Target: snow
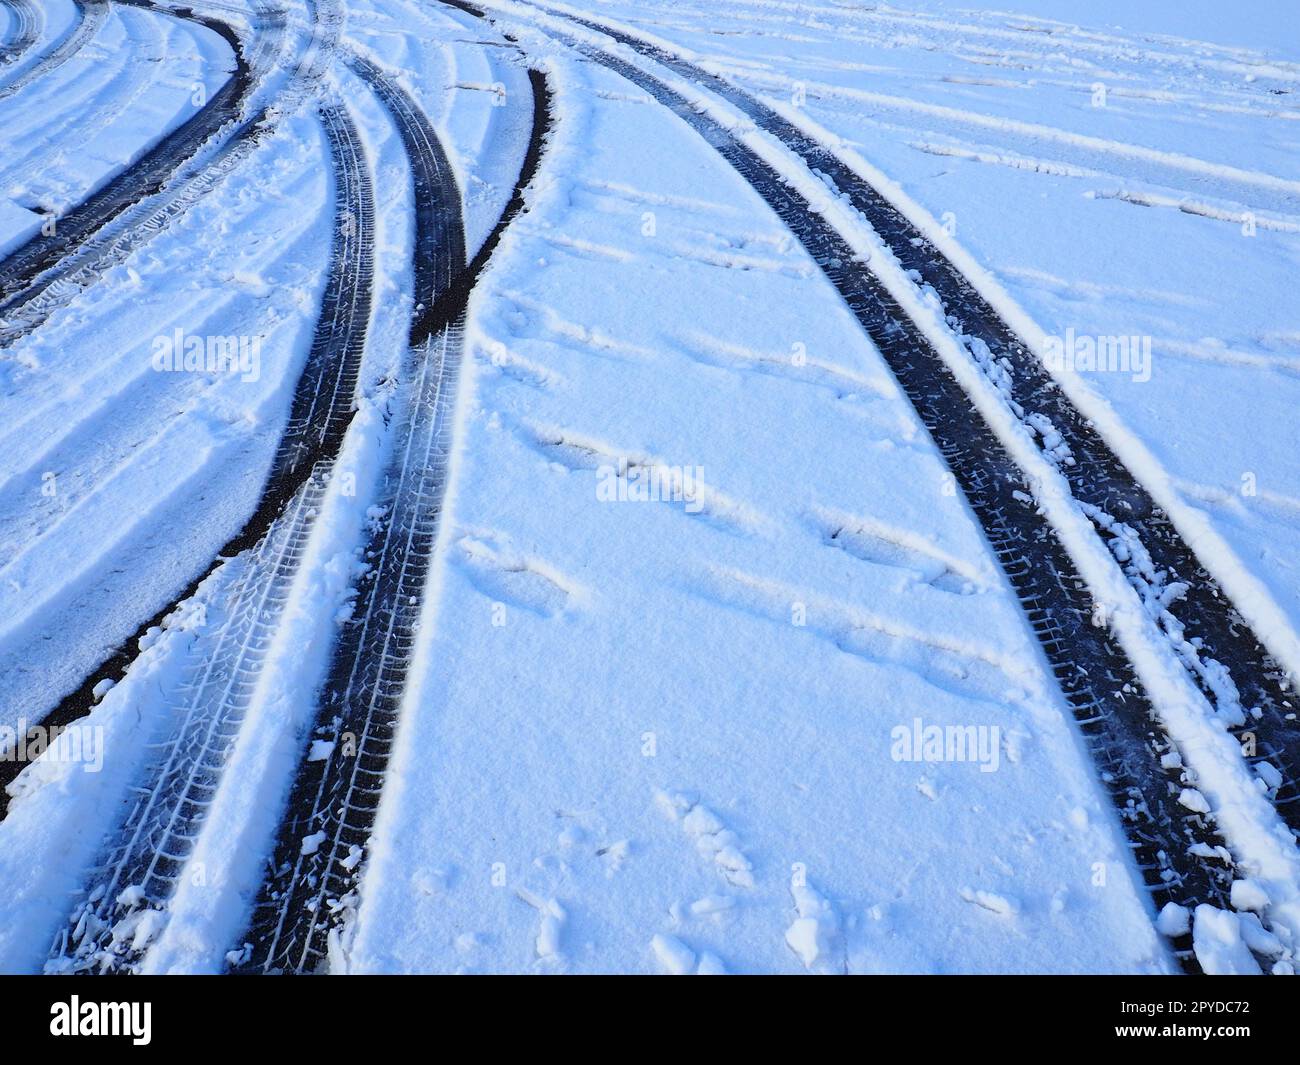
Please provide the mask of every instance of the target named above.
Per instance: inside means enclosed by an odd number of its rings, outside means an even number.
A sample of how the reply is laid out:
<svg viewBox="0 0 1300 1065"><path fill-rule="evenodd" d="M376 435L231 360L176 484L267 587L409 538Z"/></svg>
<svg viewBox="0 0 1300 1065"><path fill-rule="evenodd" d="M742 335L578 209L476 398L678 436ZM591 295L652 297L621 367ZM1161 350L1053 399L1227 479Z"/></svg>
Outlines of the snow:
<svg viewBox="0 0 1300 1065"><path fill-rule="evenodd" d="M1259 883L1250 879L1234 880L1231 889L1231 903L1234 908L1240 911L1253 911L1257 913L1264 911L1269 904L1269 899L1267 893Z"/></svg>
<svg viewBox="0 0 1300 1065"><path fill-rule="evenodd" d="M229 46L210 30L194 23L124 5L112 5L93 39L51 72L0 100L0 203L59 214L85 197L195 112L195 98L206 100L226 81L233 64ZM5 224L11 208L0 219L0 247L11 248L21 239L21 231Z"/></svg>
<svg viewBox="0 0 1300 1065"><path fill-rule="evenodd" d="M327 833L322 830L302 838L300 853L305 856L315 854L327 837Z"/></svg>
<svg viewBox="0 0 1300 1065"><path fill-rule="evenodd" d="M0 254L7 254L38 233L42 224L42 214L28 207L20 205L7 198L0 198Z"/></svg>
<svg viewBox="0 0 1300 1065"><path fill-rule="evenodd" d="M656 934L651 941L651 948L656 958L667 972L673 975L685 975L691 973L696 963L696 957L693 951L677 938L668 935Z"/></svg>
<svg viewBox="0 0 1300 1065"><path fill-rule="evenodd" d="M943 472L882 366L833 297L744 186L714 164L707 147L616 78L557 56L551 63L566 117L553 142L551 175L476 296L474 384L451 515L472 544L486 544L523 583L484 577L487 551L450 551L438 582L438 611L400 739L396 789L379 814L350 959L351 971L656 971L686 956L656 935L714 954L729 971L804 971L785 934L797 918L784 870L801 861L824 899L843 898L845 953L852 969L1164 968L1167 964L1124 866L1123 848L1030 643L963 507L939 494ZM888 757L900 699L942 723L993 723L1027 735L1019 768L981 775L975 766L939 766L937 803L916 792L914 767ZM694 515L670 503L600 501L597 470L621 457L700 469L717 505ZM496 867L536 898L555 898L570 916L557 956L539 956L533 914L489 875ZM1035 899L1024 918L1041 933L1000 933L992 913L964 901L952 882ZM942 835L1001 855L997 891L968 849L945 845L942 867L923 858ZM1114 866L1118 891L1090 891L1078 852ZM929 583L935 558L953 559L971 595ZM630 855L612 877L600 850L628 839ZM486 945L464 956L448 929L472 929ZM821 443L842 433L855 446L834 462ZM486 781L509 780L502 801L482 801ZM855 782L866 765L875 784L868 800ZM846 515L861 540L837 542ZM1078 934L1084 921L1106 930L1101 941ZM502 346L530 372L492 357ZM1068 815L1079 806L1092 813L1082 829ZM484 685L507 661L509 681Z"/></svg>
<svg viewBox="0 0 1300 1065"><path fill-rule="evenodd" d="M797 955L809 971L828 971L832 955L838 948L839 916L832 904L807 883L793 883L790 891L794 899L797 916L785 933L786 942Z"/></svg>
<svg viewBox="0 0 1300 1065"><path fill-rule="evenodd" d="M765 37L729 38L726 52L678 14L672 41L779 104L788 105L791 83L804 85L806 104L782 109L839 137L848 153L866 155L929 217L948 220L963 253L1003 294L999 307L1033 323L1029 336L1143 334L1154 340L1151 380L1095 372L1064 381L1073 398L1094 420L1215 567L1216 574L1292 671L1300 671L1295 636L1300 589L1287 558L1287 517L1298 494L1285 432L1295 400L1287 353L1296 337L1290 302L1276 298L1296 263L1296 241L1285 229L1242 233L1242 214L1294 216L1299 175L1286 133L1296 113L1287 101L1296 80L1295 56L1265 59L1276 38L1258 27L1295 18L1283 3L1252 4L1254 22L1225 18L1211 44L1144 37L1124 11L1125 28L1046 23L1044 35L1022 32L1002 13L885 9L841 15L854 38L852 63L843 62L844 33L801 26L798 57L774 63ZM988 151L964 162L940 162L927 151L942 128L950 145L1029 143L1040 157L1050 144L1092 164L1096 173L1048 173L987 164ZM1202 188L1213 189L1230 204L1230 224L1195 213ZM1138 210L1110 197L1117 187L1127 196L1159 195L1180 210ZM798 24L792 5L758 4L766 22ZM656 32L656 21L612 5L603 12ZM1099 80L1123 95L1093 106L1093 83ZM906 92L862 92L863 69L875 83L905 87ZM1017 14L1050 18L1051 5L1027 4ZM1149 156L1154 168L1133 170L1120 161ZM1243 82L1242 75L1256 69L1269 85ZM1017 226L1005 225L1006 203L1015 203ZM965 98L959 108L938 103L955 95ZM1192 15L1178 7L1178 33ZM1172 261L1165 251L1174 244L1185 251ZM1258 366L1264 375L1241 373L1244 365ZM1178 122L1164 121L1181 104ZM1067 45L1082 61L1069 63Z"/></svg>
<svg viewBox="0 0 1300 1065"><path fill-rule="evenodd" d="M1219 910L1207 903L1196 907L1193 929L1193 939L1196 956L1207 975L1259 975L1261 970L1243 937L1241 924L1237 915L1229 911Z"/></svg>
<svg viewBox="0 0 1300 1065"><path fill-rule="evenodd" d="M1157 927L1161 934L1171 938L1186 935L1190 930L1191 915L1187 908L1176 903L1168 902L1161 910L1157 918Z"/></svg>
<svg viewBox="0 0 1300 1065"><path fill-rule="evenodd" d="M986 539L881 357L808 255L712 147L632 84L566 49L538 26L599 40L526 4L487 3L547 74L557 110L540 176L471 298L449 483L396 745L373 835L342 860L360 886L328 904L343 917L329 940L330 971L583 973L1174 972L1171 941L1190 932L1196 961L1214 975L1292 971L1300 925L1300 856L1266 794L1284 782L1272 766L1247 767L1226 728L1251 714L1169 611L1185 589L1154 570L1123 522L1074 504L1061 473L1078 460L1050 420L1012 410L1004 371L979 340L954 334L937 302L821 180L721 99L632 54L777 169L833 223L924 331L1013 457L1040 485L1033 497L1071 552L1176 742L1162 762L1184 775L1178 803L1217 824L1236 867L1227 908L1168 904L1156 914L1075 721ZM1296 17L1280 0L1229 13L1182 5L1016 0L1010 11L941 0L869 7L777 0L547 5L629 27L757 94L876 183L1039 351L1108 335L1148 339L1151 363L1114 372L1052 364L1062 387L1167 512L1284 668L1300 672L1300 484L1293 439L1300 332L1291 280L1300 261L1299 58L1277 31ZM164 910L134 884L117 895L112 937L144 953L141 972L214 972L235 961L297 759L328 762L335 743L305 734L335 636L350 610L385 459L411 303L412 191L396 127L364 84L339 61L210 196L0 358L0 727L46 711L117 643L198 577L255 505L315 323L330 248L328 160L311 93L348 104L376 179L375 305L350 432L330 478L189 862ZM48 755L17 778L0 832L0 971L37 971L184 686L187 664L210 649L246 560L229 559L142 641L127 676L94 687L102 773ZM0 105L0 255L184 121L195 82L214 92L233 65L224 41L186 20L115 4L93 43ZM437 3L348 1L344 46L383 64L426 110L456 169L471 253L500 215L529 135L527 67L490 26ZM152 341L182 334L260 337L257 374L154 373ZM283 90L305 38L305 5L293 4L284 53L258 57L258 105ZM49 4L47 35L68 31L71 4ZM969 758L924 737L980 736ZM1216 718L1188 672L1222 696ZM61 648L67 631L86 636L81 658ZM301 854L317 853L328 834L304 832Z"/></svg>

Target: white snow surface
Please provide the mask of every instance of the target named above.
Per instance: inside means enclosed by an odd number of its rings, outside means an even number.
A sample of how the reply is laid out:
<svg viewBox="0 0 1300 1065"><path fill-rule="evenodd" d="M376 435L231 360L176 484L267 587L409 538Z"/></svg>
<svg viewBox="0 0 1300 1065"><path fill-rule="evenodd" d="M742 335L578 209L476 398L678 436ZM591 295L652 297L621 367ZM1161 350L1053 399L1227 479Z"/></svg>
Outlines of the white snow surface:
<svg viewBox="0 0 1300 1065"><path fill-rule="evenodd" d="M1210 973L1290 972L1300 929L1300 854L1084 516L1058 500L1043 503L1102 602L1191 770L1181 805L1218 818L1239 864L1228 908L1151 907L1109 798L1014 594L918 418L848 308L767 206L697 134L638 88L543 35L536 5L487 3L549 78L556 117L538 178L471 298L448 495L393 761L370 845L347 858L361 879L347 931L331 944L330 969L350 972L727 973L1176 972L1170 941L1190 931L1197 960ZM566 7L655 39L765 99L882 186L1026 336L1149 336L1150 373L1068 373L1061 383L1172 517L1284 667L1300 671L1300 481L1293 413L1300 401L1300 105L1300 22L1285 0L1223 10L1217 5L932 0L867 6L823 0L619 0ZM309 344L328 260L332 196L315 98L348 104L376 179L376 297L354 420L337 465L373 487L391 444L386 416L411 304L412 189L397 131L363 83L342 62L212 194L0 359L0 654L24 663L70 626L111 647L194 576L255 505ZM243 930L297 758L330 755L304 736L375 498L329 489L196 848L166 913L131 925L147 972L219 972ZM118 4L86 50L0 103L0 254L101 184L183 119L196 81L215 92L232 65L224 41L184 20ZM238 559L217 570L100 699L88 722L105 729L102 773L46 757L18 777L0 836L0 971L37 971L179 690L181 665L238 574ZM456 168L471 253L501 213L528 135L526 67L491 27L449 7L409 0L345 0L342 44L386 67L427 112ZM1014 456L1051 485L1061 478L1001 415L997 393L918 291L877 253L872 262L962 377ZM173 331L263 336L258 380L153 373L149 343ZM77 685L72 665L54 680L18 665L0 679L0 727ZM637 59L692 97L815 198L819 181L715 98ZM897 736L933 726L975 730L983 757L944 761L900 758ZM619 467L672 469L688 500L611 499L604 488ZM259 100L288 78L308 9L290 2L291 46L259 68ZM875 238L824 190L814 202L862 249ZM46 49L72 25L69 2L49 3Z"/></svg>

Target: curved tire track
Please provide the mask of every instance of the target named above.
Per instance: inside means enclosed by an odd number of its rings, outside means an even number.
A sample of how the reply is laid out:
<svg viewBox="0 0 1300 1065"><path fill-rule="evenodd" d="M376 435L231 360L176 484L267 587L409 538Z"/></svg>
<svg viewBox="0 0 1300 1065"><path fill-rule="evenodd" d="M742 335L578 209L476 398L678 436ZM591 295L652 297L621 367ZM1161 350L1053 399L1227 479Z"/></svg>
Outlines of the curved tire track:
<svg viewBox="0 0 1300 1065"><path fill-rule="evenodd" d="M1005 359L1011 368L1009 399L1023 411L1025 424L1042 415L1064 439L1076 461L1059 465L1075 499L1084 505L1099 536L1122 563L1144 551L1160 578L1154 582L1140 571L1142 561L1122 566L1144 603L1159 599L1163 590L1185 584L1187 592L1164 607L1172 617L1161 619L1162 630L1176 647L1179 660L1212 706L1229 720L1245 718L1232 729L1244 743L1249 734L1252 766L1271 765L1283 778L1272 800L1293 834L1300 837L1300 707L1293 680L1271 654L1165 513L1088 420L1077 410L1043 364L950 260L875 188L834 154L761 102L729 82L635 36L589 20L573 20L602 33L723 97L803 160L812 173L821 174L859 211L897 258L902 270L915 271L939 298L952 329L960 336L986 346L994 361ZM1225 689L1218 665L1226 669L1232 686ZM1033 434L1046 454L1045 433Z"/></svg>
<svg viewBox="0 0 1300 1065"><path fill-rule="evenodd" d="M12 95L28 85L49 74L82 49L98 32L108 12L108 0L76 0L77 23L74 29L51 51L13 80L0 87L0 100Z"/></svg>
<svg viewBox="0 0 1300 1065"><path fill-rule="evenodd" d="M156 19L136 14L135 20L124 19L124 12L117 12L117 18L121 22L129 43L121 48L121 65L108 80L97 86L87 85L87 96L79 101L67 100L58 112L42 116L39 138L5 159L0 176L0 186L7 186L20 179L24 171L39 170L41 158L47 152L57 152L61 145L81 145L89 142L96 133L112 125L119 116L134 106L156 84L151 69L159 57L167 53L168 27L159 25Z"/></svg>
<svg viewBox="0 0 1300 1065"><path fill-rule="evenodd" d="M224 137L197 168L182 167L161 192L129 206L46 269L7 304L0 300L0 350L38 327L56 310L67 305L112 267L120 264L165 230L251 156L254 150L274 129L279 116L296 110L332 65L343 19L338 0L307 0L312 16L312 35L286 87L274 99ZM283 43L286 25L282 11L262 3L254 3L258 29L254 52L247 62L251 82L256 80L252 72L266 68ZM118 0L148 7L151 0ZM0 262L0 286L4 277L5 263Z"/></svg>
<svg viewBox="0 0 1300 1065"><path fill-rule="evenodd" d="M231 25L210 16L190 13L183 17L219 34L230 46L236 63L232 74L198 111L97 190L0 262L0 346L5 346L33 326L23 321L23 311L60 278L50 269L80 250L90 239L133 206L157 194L207 144L225 127L238 120L255 82L242 42ZM117 0L157 11L148 0Z"/></svg>
<svg viewBox="0 0 1300 1065"><path fill-rule="evenodd" d="M832 225L774 169L726 129L661 80L621 58L549 28L548 33L631 82L666 106L716 150L775 212L832 283L893 372L961 488L1015 592L1090 749L1123 826L1136 865L1158 909L1168 901L1191 906L1204 901L1226 909L1233 869L1226 861L1198 855L1223 852L1212 821L1181 806L1179 770L1162 767L1161 759L1173 746L1156 724L1151 703L1126 656L1106 628L1092 625L1093 598L1055 532L1029 496L1025 476L925 336ZM1186 971L1199 972L1189 935L1174 941L1175 954ZM444 0L473 12L459 0Z"/></svg>
<svg viewBox="0 0 1300 1065"><path fill-rule="evenodd" d="M132 212L126 226L109 226L110 232L95 234L80 248L41 277L42 289L31 297L8 325L0 317L0 346L35 327L57 308L66 304L112 266L117 265L162 232L246 160L263 137L273 129L269 106L241 125L202 168L183 179L160 198L163 202L141 204L143 213ZM96 665L87 664L88 672L78 686L64 695L56 707L32 711L32 728L64 726L87 715L96 704L95 688L105 681L118 682L136 657L140 639L193 594L199 585L222 561L257 544L293 492L267 487L253 514L221 549L216 558ZM311 44L279 101L284 109L296 108L333 61L342 18L335 1L318 0L311 5L315 18ZM25 768L25 762L0 760L0 819L8 807L7 785ZM270 477L283 479L283 456L277 456ZM337 447L337 440L326 440L321 448Z"/></svg>
<svg viewBox="0 0 1300 1065"><path fill-rule="evenodd" d="M542 74L529 70L534 103L532 134L512 196L496 226L470 263L465 264L459 192L431 128L403 91L385 80L378 69L364 62L354 68L392 109L413 167L417 199L416 276L437 295L413 317L410 339L414 381L386 481L386 513L367 546L365 557L371 568L359 592L356 608L336 644L309 738L331 745L326 759L301 761L290 792L267 877L261 889L235 972L314 973L327 966L331 946L348 922L366 848L381 797L416 636L424 588L435 547L446 480L466 301L504 230L523 206L523 191L536 175L551 114L549 88ZM442 200L424 197L436 189Z"/></svg>
<svg viewBox="0 0 1300 1065"><path fill-rule="evenodd" d="M39 37L43 22L42 16L31 0L4 0L3 6L8 10L16 28L12 38L6 43L0 46L0 68L19 61L35 43Z"/></svg>
<svg viewBox="0 0 1300 1065"><path fill-rule="evenodd" d="M223 620L188 651L188 666L173 721L135 790L140 797L111 841L66 929L60 932L51 952L49 972L130 970L141 956L126 933L147 918L157 928L180 869L198 837L230 747L239 731L329 483L335 459L350 420L371 310L373 279L373 188L358 133L346 111L339 106L320 109L336 178L336 206L330 270L308 362L295 390L292 412L258 511L245 534L257 541L226 564L231 571Z"/></svg>

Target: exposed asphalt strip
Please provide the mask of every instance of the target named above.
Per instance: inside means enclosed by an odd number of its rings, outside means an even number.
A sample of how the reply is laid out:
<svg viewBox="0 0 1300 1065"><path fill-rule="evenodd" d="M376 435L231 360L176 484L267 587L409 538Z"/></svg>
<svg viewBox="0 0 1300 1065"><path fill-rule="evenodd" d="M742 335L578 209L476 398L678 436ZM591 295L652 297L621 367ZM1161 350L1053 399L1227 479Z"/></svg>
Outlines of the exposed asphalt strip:
<svg viewBox="0 0 1300 1065"><path fill-rule="evenodd" d="M956 479L1011 584L1084 735L1102 781L1116 809L1136 865L1158 910L1170 901L1192 908L1203 902L1227 909L1233 867L1212 820L1180 805L1181 769L1161 760L1176 749L1160 727L1149 698L1108 627L1093 624L1093 598L1055 532L1034 501L1026 477L921 330L831 224L773 168L728 130L658 78L621 58L556 30L544 31L636 85L672 111L711 145L772 208L832 283L890 367ZM1174 954L1187 972L1200 972L1188 934L1173 941ZM991 328L995 315L975 316L965 304L956 305L968 313L967 329ZM463 0L443 0L475 13ZM909 261L918 262L916 251L909 246ZM926 261L931 274L938 269L932 258Z"/></svg>
<svg viewBox="0 0 1300 1065"><path fill-rule="evenodd" d="M0 69L20 60L37 41L43 22L40 13L31 0L4 0L3 5L9 12L15 28L14 33L10 40L0 46Z"/></svg>
<svg viewBox="0 0 1300 1065"><path fill-rule="evenodd" d="M94 37L104 20L108 10L108 0L75 0L76 24L57 46L12 80L0 87L0 99L4 99L50 73L77 52Z"/></svg>
<svg viewBox="0 0 1300 1065"><path fill-rule="evenodd" d="M1160 626L1183 667L1242 744L1248 760L1268 786L1279 814L1295 835L1300 836L1300 706L1292 679L1273 657L1165 513L1053 379L1045 365L958 270L898 209L834 154L753 96L659 47L594 21L573 19L586 27L604 34L726 99L800 158L858 210L907 271L914 271L939 299L951 328L978 360L1007 368L1008 400L1050 460L1059 444L1051 430L1063 438L1074 462L1053 462L1065 477L1074 496Z"/></svg>
<svg viewBox="0 0 1300 1065"><path fill-rule="evenodd" d="M25 305L34 299L57 278L50 268L63 261L127 209L159 192L223 127L238 120L254 82L241 39L229 24L205 15L189 13L182 16L179 8L175 14L206 27L223 38L232 49L236 67L227 80L193 115L84 200L59 217L48 219L42 230L0 262L0 346L5 346L27 329L15 331L11 324ZM164 11L145 0L116 0L156 11Z"/></svg>
<svg viewBox="0 0 1300 1065"><path fill-rule="evenodd" d="M222 604L223 618L188 649L185 675L143 774L132 789L137 798L110 835L68 923L57 935L46 971L129 971L139 959L132 932L146 919L155 931L162 925L175 880L198 835L232 743L240 728L331 477L334 461L353 414L355 390L371 312L373 281L373 188L357 129L343 107L325 106L319 111L329 144L336 191L331 262L311 351L295 392L291 416L259 508L258 525L268 526L258 541L225 564L233 569Z"/></svg>
<svg viewBox="0 0 1300 1065"><path fill-rule="evenodd" d="M104 682L119 682L138 653L140 640L194 594L199 585L225 561L257 545L321 457L334 455L341 439L340 412L332 406L325 416L335 426L313 446L308 439L311 427L296 435L293 423L302 417L298 403L320 403L314 383L304 379L297 388L289 425L254 513L219 550L218 555L101 660L93 651L80 683L51 708L33 708L29 716L31 736L87 716L97 701L95 689ZM178 191L140 221L110 239L92 255L75 255L78 270L60 285L57 300L72 299L67 290L75 283L82 288L109 266L122 261L159 233L217 184L251 153L259 138L272 127L268 112L264 111L243 125L204 169L184 181ZM315 3L322 31L295 76L295 85L281 95L285 107L294 107L332 61L340 21L335 4ZM0 759L0 819L6 814L9 798L5 789L26 765L25 761ZM303 375L313 372L310 356Z"/></svg>
<svg viewBox="0 0 1300 1065"><path fill-rule="evenodd" d="M543 74L529 70L534 123L513 194L493 230L468 265L465 261L460 195L448 161L424 115L379 69L363 61L353 67L385 102L398 125L413 170L416 189L416 274L425 303L412 320L409 341L409 389L382 495L384 514L363 555L370 568L359 590L355 607L338 638L307 742L328 755L310 760L304 745L270 864L240 949L231 955L232 972L309 973L327 969L333 944L350 919L394 739L430 566L434 555L446 482L465 312L470 292L509 223L523 207L523 193L537 172L551 118L550 93Z"/></svg>

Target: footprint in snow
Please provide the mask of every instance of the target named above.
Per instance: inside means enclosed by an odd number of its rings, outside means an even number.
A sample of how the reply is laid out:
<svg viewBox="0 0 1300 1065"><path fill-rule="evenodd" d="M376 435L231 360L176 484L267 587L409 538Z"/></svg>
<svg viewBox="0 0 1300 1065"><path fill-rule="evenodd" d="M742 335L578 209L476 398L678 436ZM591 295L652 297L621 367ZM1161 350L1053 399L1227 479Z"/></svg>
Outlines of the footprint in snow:
<svg viewBox="0 0 1300 1065"><path fill-rule="evenodd" d="M585 597L584 589L548 563L516 551L509 546L508 538L494 533L477 533L461 537L457 544L456 562L478 590L495 601L508 603L543 617L553 617L563 613Z"/></svg>

